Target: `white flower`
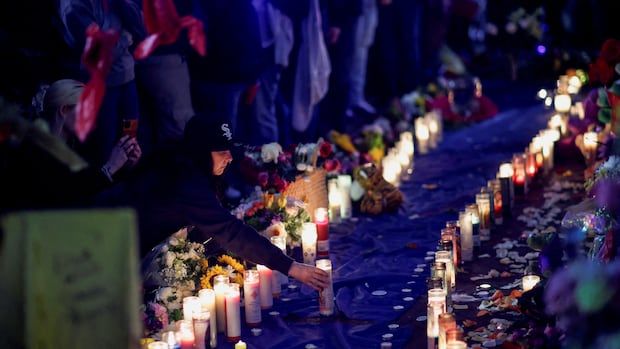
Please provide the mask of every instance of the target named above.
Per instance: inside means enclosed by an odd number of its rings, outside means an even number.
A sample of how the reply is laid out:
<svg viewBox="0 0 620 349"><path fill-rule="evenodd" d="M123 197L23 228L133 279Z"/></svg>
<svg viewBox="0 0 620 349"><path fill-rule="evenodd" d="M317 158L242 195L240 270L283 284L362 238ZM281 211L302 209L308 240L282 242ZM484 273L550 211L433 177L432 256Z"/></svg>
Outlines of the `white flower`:
<svg viewBox="0 0 620 349"><path fill-rule="evenodd" d="M277 163L279 155L282 153L282 148L279 144L274 142L275 143L271 143L263 145L261 149L261 158L264 163L267 163L272 162Z"/></svg>
<svg viewBox="0 0 620 349"><path fill-rule="evenodd" d="M174 246L180 245L179 244L179 240L175 237L170 237L169 240L169 245Z"/></svg>
<svg viewBox="0 0 620 349"><path fill-rule="evenodd" d="M299 211L299 207L295 206L287 206L285 210L286 214L289 216L293 216L293 217L297 215Z"/></svg>
<svg viewBox="0 0 620 349"><path fill-rule="evenodd" d="M278 222L274 224L273 224L266 229L266 232L269 237L274 236L284 236L286 239L287 233L284 225L282 222Z"/></svg>
<svg viewBox="0 0 620 349"><path fill-rule="evenodd" d="M170 287L163 287L159 289L156 294L156 299L159 301L166 303L168 302L168 297L169 299L172 295L173 297L173 289Z"/></svg>
<svg viewBox="0 0 620 349"><path fill-rule="evenodd" d="M165 254L165 265L168 267L172 267L173 265L173 263L176 258L176 254L172 252L168 251Z"/></svg>

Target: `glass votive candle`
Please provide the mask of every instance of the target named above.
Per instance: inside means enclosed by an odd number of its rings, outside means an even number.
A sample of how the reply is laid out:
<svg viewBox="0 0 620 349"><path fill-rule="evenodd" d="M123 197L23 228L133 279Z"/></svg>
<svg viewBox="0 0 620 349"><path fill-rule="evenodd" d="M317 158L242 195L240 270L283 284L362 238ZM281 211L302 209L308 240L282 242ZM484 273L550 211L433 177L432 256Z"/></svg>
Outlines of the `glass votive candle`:
<svg viewBox="0 0 620 349"><path fill-rule="evenodd" d="M540 276L536 275L524 275L522 279L522 287L524 292L530 291L531 290L541 281Z"/></svg>

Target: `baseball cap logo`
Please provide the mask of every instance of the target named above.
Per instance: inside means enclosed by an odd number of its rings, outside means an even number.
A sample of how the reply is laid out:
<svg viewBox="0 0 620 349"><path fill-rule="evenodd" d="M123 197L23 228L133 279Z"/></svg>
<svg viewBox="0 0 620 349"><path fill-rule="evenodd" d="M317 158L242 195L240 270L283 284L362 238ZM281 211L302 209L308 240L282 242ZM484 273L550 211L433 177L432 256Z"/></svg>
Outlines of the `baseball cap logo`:
<svg viewBox="0 0 620 349"><path fill-rule="evenodd" d="M225 123L221 125L221 129L223 132L223 136L229 141L233 140L232 139L232 133L227 123Z"/></svg>

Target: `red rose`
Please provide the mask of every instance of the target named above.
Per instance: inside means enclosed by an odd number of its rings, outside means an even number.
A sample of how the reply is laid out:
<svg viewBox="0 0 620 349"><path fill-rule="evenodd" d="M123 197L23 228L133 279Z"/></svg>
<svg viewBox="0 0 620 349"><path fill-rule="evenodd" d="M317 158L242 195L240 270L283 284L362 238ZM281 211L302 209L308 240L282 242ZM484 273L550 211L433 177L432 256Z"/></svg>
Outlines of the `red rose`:
<svg viewBox="0 0 620 349"><path fill-rule="evenodd" d="M620 41L615 39L608 39L603 43L600 56L608 65L613 66L620 62Z"/></svg>
<svg viewBox="0 0 620 349"><path fill-rule="evenodd" d="M333 152L333 150L332 145L328 142L322 142L319 146L319 154L321 157L326 158L330 156Z"/></svg>
<svg viewBox="0 0 620 349"><path fill-rule="evenodd" d="M265 188L267 185L269 180L269 176L268 173L263 171L263 172L258 173L257 180L258 180L258 184L262 187L260 188Z"/></svg>
<svg viewBox="0 0 620 349"><path fill-rule="evenodd" d="M329 172L334 172L339 170L340 168L340 161L337 159L329 159L325 161L324 166L325 170L326 170Z"/></svg>
<svg viewBox="0 0 620 349"><path fill-rule="evenodd" d="M281 176L276 175L273 179L273 184L277 192L282 192L287 188L288 184L285 180L280 177Z"/></svg>
<svg viewBox="0 0 620 349"><path fill-rule="evenodd" d="M610 66L602 57L599 57L594 63L590 65L589 75L591 82L600 82L605 85L607 85L612 82L614 75L614 67Z"/></svg>

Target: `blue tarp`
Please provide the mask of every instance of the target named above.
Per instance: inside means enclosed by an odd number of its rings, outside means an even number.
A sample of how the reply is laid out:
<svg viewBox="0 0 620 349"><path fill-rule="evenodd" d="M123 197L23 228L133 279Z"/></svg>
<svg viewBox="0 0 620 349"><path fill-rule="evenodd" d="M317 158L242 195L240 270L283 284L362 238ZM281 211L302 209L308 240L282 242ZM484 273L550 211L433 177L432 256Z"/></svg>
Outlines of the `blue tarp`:
<svg viewBox="0 0 620 349"><path fill-rule="evenodd" d="M412 306L414 300L426 291L425 281L428 276L428 268L419 274L414 271L418 264L425 264L426 251L434 251L442 228L447 220L455 220L465 204L474 202L474 194L494 176L501 162L511 159L513 153L522 152L539 130L545 127L548 114L541 106L523 109L513 109L483 123L445 134L443 143L428 155L416 156L413 175L401 187L406 197L406 203L398 214L366 217L331 227L330 243L337 311L333 317L321 317L318 312L317 294L293 281L290 287L283 291L281 299L275 301L273 310L263 311L262 335L254 338L247 327L243 326L242 339L248 343L248 348L305 348L308 343L320 348L379 348L383 335L392 334L393 349L403 347L410 339L413 334L408 325L393 329L387 327ZM220 335L221 348L233 347ZM422 184L437 184L436 190L423 189ZM371 295L378 290L387 291L383 296ZM411 243L417 243L417 248L407 247ZM279 313L271 316L271 311Z"/></svg>

